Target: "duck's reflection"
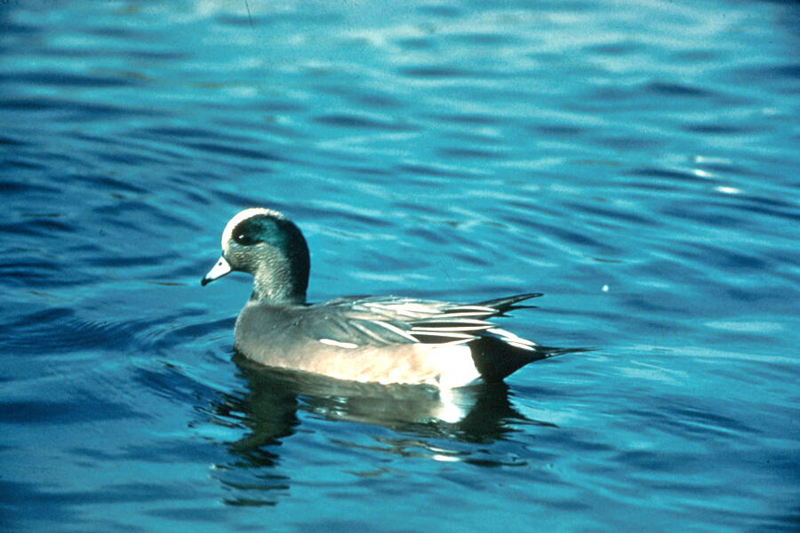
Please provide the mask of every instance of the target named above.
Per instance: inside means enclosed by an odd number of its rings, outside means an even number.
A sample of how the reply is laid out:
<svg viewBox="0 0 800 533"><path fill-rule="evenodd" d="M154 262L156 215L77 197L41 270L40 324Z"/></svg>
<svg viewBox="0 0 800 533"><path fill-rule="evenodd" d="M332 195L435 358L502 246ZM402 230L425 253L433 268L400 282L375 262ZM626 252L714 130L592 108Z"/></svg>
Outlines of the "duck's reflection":
<svg viewBox="0 0 800 533"><path fill-rule="evenodd" d="M336 446L366 448L379 453L388 453L406 456L427 456L434 460L459 461L469 456L469 443L490 443L502 438L519 423L553 426L549 423L530 420L518 412L509 401L508 387L503 383L481 384L466 388L445 391L423 386L365 384L337 380L317 375L267 368L236 355L235 361L246 384L246 391L239 395L226 395L213 407L220 419L247 429L247 435L227 444L235 459L227 464L217 465L220 482L239 493L246 487L254 488L253 469L259 469L259 498L246 504L274 505L278 500L276 492L267 489L287 490L291 483L291 473L279 473L281 446L289 437L299 431L304 418L311 417L379 426L393 430L388 438L385 431L364 442L362 431L356 432L361 440L336 435ZM464 443L458 446L447 446L441 439ZM242 504L242 497L236 497L226 503Z"/></svg>

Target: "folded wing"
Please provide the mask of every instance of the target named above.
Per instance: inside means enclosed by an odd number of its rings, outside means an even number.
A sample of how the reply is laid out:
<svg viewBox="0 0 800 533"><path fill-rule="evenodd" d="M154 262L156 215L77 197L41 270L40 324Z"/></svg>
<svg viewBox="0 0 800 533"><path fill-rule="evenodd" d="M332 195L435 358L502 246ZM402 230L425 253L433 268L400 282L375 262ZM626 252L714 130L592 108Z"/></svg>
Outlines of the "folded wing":
<svg viewBox="0 0 800 533"><path fill-rule="evenodd" d="M356 347L365 346L382 346L399 343L454 344L467 343L480 337L492 337L523 349L532 349L535 344L514 334L496 327L489 319L521 307L517 303L541 295L532 293L465 305L446 302L408 298L386 297L341 298L324 304L313 313L305 313L304 330L312 332L320 341Z"/></svg>

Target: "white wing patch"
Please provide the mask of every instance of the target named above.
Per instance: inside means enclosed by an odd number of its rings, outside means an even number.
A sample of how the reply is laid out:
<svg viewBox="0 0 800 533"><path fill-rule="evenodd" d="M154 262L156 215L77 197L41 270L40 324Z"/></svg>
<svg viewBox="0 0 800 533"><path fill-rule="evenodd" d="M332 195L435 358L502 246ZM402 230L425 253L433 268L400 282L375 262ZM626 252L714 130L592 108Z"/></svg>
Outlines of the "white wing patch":
<svg viewBox="0 0 800 533"><path fill-rule="evenodd" d="M319 340L319 342L324 344L347 349L352 349L359 348L357 344L346 342L342 342L331 339L324 338Z"/></svg>

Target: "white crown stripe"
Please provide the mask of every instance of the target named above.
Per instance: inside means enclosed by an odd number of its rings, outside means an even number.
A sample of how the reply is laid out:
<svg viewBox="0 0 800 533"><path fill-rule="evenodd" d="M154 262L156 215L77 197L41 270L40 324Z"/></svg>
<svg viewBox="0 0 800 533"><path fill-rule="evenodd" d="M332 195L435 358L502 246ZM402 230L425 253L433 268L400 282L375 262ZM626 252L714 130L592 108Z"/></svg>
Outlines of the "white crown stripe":
<svg viewBox="0 0 800 533"><path fill-rule="evenodd" d="M280 218L285 218L282 214L276 211L263 208L250 208L239 212L234 217L229 220L224 229L222 234L221 243L223 251L227 249L228 242L233 238L233 230L243 221L257 215L265 215Z"/></svg>

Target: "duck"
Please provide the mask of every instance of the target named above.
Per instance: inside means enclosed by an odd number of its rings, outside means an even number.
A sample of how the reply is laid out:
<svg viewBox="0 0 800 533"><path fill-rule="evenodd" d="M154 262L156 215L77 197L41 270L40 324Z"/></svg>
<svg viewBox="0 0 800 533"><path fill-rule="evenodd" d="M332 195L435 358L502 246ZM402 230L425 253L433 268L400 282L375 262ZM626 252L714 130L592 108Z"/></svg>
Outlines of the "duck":
<svg viewBox="0 0 800 533"><path fill-rule="evenodd" d="M442 389L454 389L482 382L499 382L529 363L550 357L557 352L497 326L492 320L516 309L531 307L519 303L543 295L539 293L526 293L467 304L400 296L357 296L341 297L320 303L308 303L306 299L310 273L310 256L308 244L299 227L279 211L259 207L245 209L234 215L225 226L221 236L222 255L200 282L204 286L233 272L249 273L254 277L251 295L236 319L234 331L236 353L261 365L324 375L333 379L384 384L430 385Z"/></svg>

